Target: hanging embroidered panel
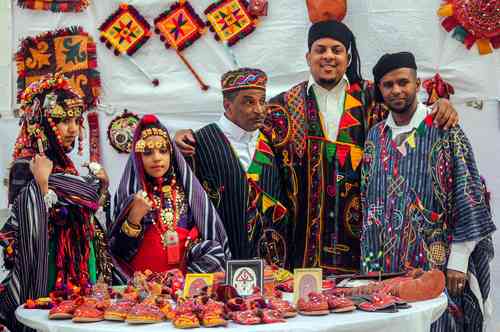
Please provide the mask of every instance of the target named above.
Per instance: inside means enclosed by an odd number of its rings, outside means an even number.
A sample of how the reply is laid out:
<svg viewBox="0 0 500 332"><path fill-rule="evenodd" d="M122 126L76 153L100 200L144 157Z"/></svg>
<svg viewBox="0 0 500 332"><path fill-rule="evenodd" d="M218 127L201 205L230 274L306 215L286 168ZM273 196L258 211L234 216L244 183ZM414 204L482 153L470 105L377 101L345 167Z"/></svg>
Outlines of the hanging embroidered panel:
<svg viewBox="0 0 500 332"><path fill-rule="evenodd" d="M21 43L20 49L16 54L16 60L18 77L17 81L18 97L18 102L23 90L31 83L38 80L43 76L50 73L62 72L71 82L73 88L83 96L87 107L94 107L97 103L101 88L100 75L97 69L96 46L91 36L80 27L75 26L67 28L47 32L35 37L27 37Z"/></svg>

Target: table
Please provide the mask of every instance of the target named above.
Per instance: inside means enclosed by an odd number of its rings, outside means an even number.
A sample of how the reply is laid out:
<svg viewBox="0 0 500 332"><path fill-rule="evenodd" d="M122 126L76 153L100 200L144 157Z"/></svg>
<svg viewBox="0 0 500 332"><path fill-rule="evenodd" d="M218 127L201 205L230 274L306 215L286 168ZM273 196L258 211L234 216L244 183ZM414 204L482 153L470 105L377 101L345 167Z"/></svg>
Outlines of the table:
<svg viewBox="0 0 500 332"><path fill-rule="evenodd" d="M299 316L289 319L284 323L249 326L240 325L230 322L227 328L214 328L201 330L213 332L336 332L420 332L429 331L431 323L439 318L447 306L447 298L444 294L435 299L411 304L411 308L394 313L376 313L357 311L349 313L332 314L325 316ZM170 322L146 325L131 325L121 322L111 322L105 321L94 323L73 323L69 320L48 320L48 310L30 310L19 307L15 314L19 321L32 328L47 332L110 332L123 331L148 332L183 331L175 328ZM199 328L192 331L199 331Z"/></svg>

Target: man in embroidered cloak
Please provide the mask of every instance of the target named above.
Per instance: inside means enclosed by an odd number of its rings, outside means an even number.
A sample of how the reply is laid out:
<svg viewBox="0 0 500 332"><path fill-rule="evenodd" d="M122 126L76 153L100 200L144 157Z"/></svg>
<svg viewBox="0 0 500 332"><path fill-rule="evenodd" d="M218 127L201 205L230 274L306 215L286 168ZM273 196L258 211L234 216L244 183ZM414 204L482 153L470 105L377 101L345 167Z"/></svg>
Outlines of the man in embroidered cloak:
<svg viewBox="0 0 500 332"><path fill-rule="evenodd" d="M429 108L418 102L417 97L420 81L417 77L415 58L410 52L383 55L373 69L376 87L376 99L384 101L390 111L387 120L379 123L369 131L365 144L361 191L364 216L361 242L363 271L399 272L409 266L428 270L434 268L442 270L446 274L449 299L448 309L438 321L433 324L432 331L482 331L483 318L487 307L490 284L489 262L493 259L493 248L491 234L495 229L486 198L485 189L478 172L471 145L461 128L457 126L447 131L432 126L433 119Z"/></svg>
<svg viewBox="0 0 500 332"><path fill-rule="evenodd" d="M269 103L273 105L262 130L269 139L279 166L288 205L291 238L287 241L294 246L288 249L292 267L322 267L326 273L350 273L359 271L360 261L360 238L362 219L359 191L360 183L360 167L365 137L369 129L387 115L386 109L373 100L373 84L363 79L360 72L360 62L354 35L345 24L332 20L314 23L309 30L306 59L310 70L310 78L275 97ZM436 124L447 129L458 121L458 116L447 100L439 99L434 108ZM194 138L185 132L177 132L176 142L184 154L194 154L192 144Z"/></svg>
<svg viewBox="0 0 500 332"><path fill-rule="evenodd" d="M373 85L361 78L359 57L354 35L345 24L333 20L314 23L308 33L308 50L306 57L310 70L310 78L269 101L281 107L270 115L272 125L266 133L270 138L280 164L287 193L291 201L290 212L293 228L295 249L293 253L295 267L321 267L332 273L348 273L359 271L360 246L359 241L362 222L361 206L359 193L360 185L360 167L366 132L376 123L386 117L386 109L373 101ZM440 102L437 121L446 127L456 121L454 111L447 102Z"/></svg>
<svg viewBox="0 0 500 332"><path fill-rule="evenodd" d="M229 240L230 250L234 259L248 259L256 257L264 258L268 263L284 266L287 256L286 230L287 226L287 211L282 202L281 182L274 155L267 139L258 129L264 125L267 76L262 70L248 68L242 68L225 73L221 79L222 94L225 112L216 123L209 124L194 133L196 144L196 153L193 159L193 169L215 205L223 221Z"/></svg>

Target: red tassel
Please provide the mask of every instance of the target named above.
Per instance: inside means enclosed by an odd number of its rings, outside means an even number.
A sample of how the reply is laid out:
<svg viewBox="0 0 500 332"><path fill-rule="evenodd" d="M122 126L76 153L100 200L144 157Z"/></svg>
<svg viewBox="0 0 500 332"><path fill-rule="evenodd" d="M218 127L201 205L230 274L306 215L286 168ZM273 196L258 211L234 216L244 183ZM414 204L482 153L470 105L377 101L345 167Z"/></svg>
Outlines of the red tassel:
<svg viewBox="0 0 500 332"><path fill-rule="evenodd" d="M473 35L469 33L466 37L465 37L463 42L467 49L471 49L471 48L474 44L476 40L476 39Z"/></svg>
<svg viewBox="0 0 500 332"><path fill-rule="evenodd" d="M459 22L452 16L451 16L444 19L441 24L447 32L449 32L459 25Z"/></svg>
<svg viewBox="0 0 500 332"><path fill-rule="evenodd" d="M494 49L499 49L500 47L500 35L490 38L490 41Z"/></svg>
<svg viewBox="0 0 500 332"><path fill-rule="evenodd" d="M158 122L158 118L154 115L150 114L145 114L147 115L144 115L141 121L141 124L144 125L154 124Z"/></svg>
<svg viewBox="0 0 500 332"><path fill-rule="evenodd" d="M433 123L433 117L430 113L429 115L427 115L425 119L424 120L424 121L427 126L428 127L432 127Z"/></svg>
<svg viewBox="0 0 500 332"><path fill-rule="evenodd" d="M92 112L88 113L87 117L89 125L89 144L90 162L96 162L101 163L100 137L98 112Z"/></svg>

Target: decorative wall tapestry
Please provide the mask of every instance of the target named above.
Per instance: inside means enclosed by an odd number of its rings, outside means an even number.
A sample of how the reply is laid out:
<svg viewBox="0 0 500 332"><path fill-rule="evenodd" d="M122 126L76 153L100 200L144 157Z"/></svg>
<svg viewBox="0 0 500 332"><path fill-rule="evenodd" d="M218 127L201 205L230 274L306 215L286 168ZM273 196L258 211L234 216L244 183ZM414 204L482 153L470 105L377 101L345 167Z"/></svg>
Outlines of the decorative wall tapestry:
<svg viewBox="0 0 500 332"><path fill-rule="evenodd" d="M438 99L443 98L450 99L450 96L454 94L454 89L452 85L442 79L438 72L434 77L430 79L423 81L422 86L426 90L428 97L424 104L431 105L435 103Z"/></svg>
<svg viewBox="0 0 500 332"><path fill-rule="evenodd" d="M346 14L347 8L346 0L306 0L310 22L314 23L326 20L333 20L342 21Z"/></svg>
<svg viewBox="0 0 500 332"><path fill-rule="evenodd" d="M134 114L129 112L128 112L126 108L122 114L111 121L108 127L107 134L111 145L117 152L122 153L130 153L132 149L132 145L134 132L140 120L138 116Z"/></svg>
<svg viewBox="0 0 500 332"><path fill-rule="evenodd" d="M203 91L210 88L203 82L201 78L183 55L181 51L190 46L204 34L206 30L204 23L196 13L190 4L186 0L182 0L170 6L170 9L162 13L154 20L155 32L160 34L160 38L167 48L171 48L175 50L177 54L196 79Z"/></svg>
<svg viewBox="0 0 500 332"><path fill-rule="evenodd" d="M100 92L101 85L99 72L97 70L96 46L91 36L80 27L75 26L54 31L47 32L36 37L28 37L22 41L19 51L16 54L16 60L18 76L17 84L18 94L18 103L22 92L29 84L40 79L44 75L51 73L62 72L66 77L70 79L72 87L83 96L87 107L91 108L96 106Z"/></svg>
<svg viewBox="0 0 500 332"><path fill-rule="evenodd" d="M438 11L438 15L445 18L441 23L445 30L449 32L453 30L452 37L460 41L469 49L476 43L480 54L482 55L492 53L492 47L496 49L500 48L500 0L445 0Z"/></svg>
<svg viewBox="0 0 500 332"><path fill-rule="evenodd" d="M150 25L140 13L131 5L125 3L121 3L116 11L99 27L100 33L100 40L110 49L114 50L114 54L118 56L122 55L134 65L151 81L154 86L158 86L159 81L150 75L137 63L133 60L132 55L136 52L148 41L152 34Z"/></svg>
<svg viewBox="0 0 500 332"><path fill-rule="evenodd" d="M24 8L35 10L42 10L56 12L81 12L85 10L88 6L90 4L90 0L18 0L17 2L19 7Z"/></svg>
<svg viewBox="0 0 500 332"><path fill-rule="evenodd" d="M255 30L257 22L257 18L249 13L248 8L248 3L244 0L221 0L209 6L204 12L208 20L206 23L215 34L214 36L216 40L221 41L226 46L232 46L242 39L250 34ZM233 53L228 47L226 47L233 61L237 67L241 67Z"/></svg>

